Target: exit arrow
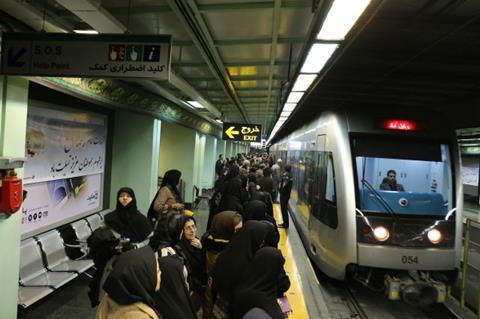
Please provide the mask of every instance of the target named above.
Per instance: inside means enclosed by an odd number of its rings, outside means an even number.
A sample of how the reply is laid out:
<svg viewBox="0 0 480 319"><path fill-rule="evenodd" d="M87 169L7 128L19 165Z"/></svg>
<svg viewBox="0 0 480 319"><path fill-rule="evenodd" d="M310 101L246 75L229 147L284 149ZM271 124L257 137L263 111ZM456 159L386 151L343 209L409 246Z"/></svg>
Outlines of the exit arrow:
<svg viewBox="0 0 480 319"><path fill-rule="evenodd" d="M16 67L21 67L26 63L23 61L19 61L20 58L26 53L26 49L24 48L22 48L14 54L13 48L11 48L8 50L7 61L7 66Z"/></svg>
<svg viewBox="0 0 480 319"><path fill-rule="evenodd" d="M225 133L229 138L234 139L234 135L238 135L239 133L239 131L234 131L235 126L230 126L225 132Z"/></svg>

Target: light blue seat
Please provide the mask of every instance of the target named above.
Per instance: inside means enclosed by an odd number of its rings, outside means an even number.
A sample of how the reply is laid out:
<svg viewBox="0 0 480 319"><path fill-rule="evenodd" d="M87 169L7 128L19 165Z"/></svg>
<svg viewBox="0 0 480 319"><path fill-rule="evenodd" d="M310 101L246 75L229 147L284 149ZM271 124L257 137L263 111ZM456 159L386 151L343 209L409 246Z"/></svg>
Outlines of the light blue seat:
<svg viewBox="0 0 480 319"><path fill-rule="evenodd" d="M49 287L25 287L21 286L19 287L18 296L18 303L21 307L26 308L43 298L55 290Z"/></svg>
<svg viewBox="0 0 480 319"><path fill-rule="evenodd" d="M19 281L21 286L45 287L58 288L78 276L76 273L64 272L51 272L46 269L43 264L41 252L35 239L29 238L21 242L20 261L20 268Z"/></svg>
<svg viewBox="0 0 480 319"><path fill-rule="evenodd" d="M67 257L62 237L56 229L36 237L45 255L47 268L53 272L61 271L62 272L71 272L82 273L94 265L93 260L88 259L82 260L72 260Z"/></svg>
<svg viewBox="0 0 480 319"><path fill-rule="evenodd" d="M91 228L92 232L101 227L104 226L104 223L101 216L98 214L93 214L89 216L86 219Z"/></svg>

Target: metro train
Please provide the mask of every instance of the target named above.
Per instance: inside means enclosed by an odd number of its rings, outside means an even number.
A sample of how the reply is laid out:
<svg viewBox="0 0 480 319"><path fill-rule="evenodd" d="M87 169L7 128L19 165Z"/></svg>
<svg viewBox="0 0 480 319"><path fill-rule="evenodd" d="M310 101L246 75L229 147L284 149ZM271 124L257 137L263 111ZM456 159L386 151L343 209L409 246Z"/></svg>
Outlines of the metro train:
<svg viewBox="0 0 480 319"><path fill-rule="evenodd" d="M270 147L270 152L292 167L293 187L289 204L290 212L310 256L319 269L330 277L342 280L353 278L372 288L385 291L391 300L403 299L411 304L420 305L444 301L447 289L456 278L460 264L462 233L463 194L460 170L460 157L455 133L446 120L427 112L372 110L333 109L321 113L316 119L296 130ZM396 183L403 186L391 190L380 186L387 183L387 174L396 175Z"/></svg>

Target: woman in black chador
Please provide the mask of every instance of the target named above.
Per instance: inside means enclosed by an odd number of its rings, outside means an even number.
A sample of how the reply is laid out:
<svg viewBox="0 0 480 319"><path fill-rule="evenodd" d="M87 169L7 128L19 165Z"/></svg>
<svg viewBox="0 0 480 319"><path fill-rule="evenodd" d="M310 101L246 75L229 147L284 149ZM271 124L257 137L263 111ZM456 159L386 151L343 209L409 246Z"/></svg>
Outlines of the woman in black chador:
<svg viewBox="0 0 480 319"><path fill-rule="evenodd" d="M274 319L283 319L284 316L280 307L277 302L277 298L282 297L291 285L283 267L285 262L280 250L270 247L265 247L258 250L252 260L246 268L243 274L242 280L235 291L234 306L234 318L240 318L252 308L259 308L267 312L270 317Z"/></svg>
<svg viewBox="0 0 480 319"><path fill-rule="evenodd" d="M134 192L131 188L125 187L121 187L117 193L117 202L116 209L105 217L105 224L122 238L128 243L140 243L147 239L152 232L152 228L148 219L138 211Z"/></svg>

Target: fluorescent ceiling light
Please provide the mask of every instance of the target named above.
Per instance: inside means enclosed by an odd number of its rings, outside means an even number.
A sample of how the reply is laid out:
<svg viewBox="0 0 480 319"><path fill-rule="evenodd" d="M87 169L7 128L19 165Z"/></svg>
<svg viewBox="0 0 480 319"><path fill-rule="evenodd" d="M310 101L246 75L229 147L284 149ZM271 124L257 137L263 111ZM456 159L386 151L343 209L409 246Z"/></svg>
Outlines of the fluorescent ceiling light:
<svg viewBox="0 0 480 319"><path fill-rule="evenodd" d="M307 91L307 90L310 86L317 76L316 74L300 74L297 78L294 85L292 89L292 91Z"/></svg>
<svg viewBox="0 0 480 319"><path fill-rule="evenodd" d="M297 104L295 103L286 103L283 108L283 112L292 112L295 108Z"/></svg>
<svg viewBox="0 0 480 319"><path fill-rule="evenodd" d="M204 109L204 106L199 103L200 102L194 101L189 101L187 102L195 108L198 109Z"/></svg>
<svg viewBox="0 0 480 319"><path fill-rule="evenodd" d="M75 33L82 34L98 34L98 32L87 23L83 21L79 21L81 22L76 23L73 28Z"/></svg>
<svg viewBox="0 0 480 319"><path fill-rule="evenodd" d="M287 103L298 103L301 99L304 93L302 92L290 92L289 97L288 95Z"/></svg>
<svg viewBox="0 0 480 319"><path fill-rule="evenodd" d="M335 50L338 46L338 44L332 44L318 43L313 45L309 52L300 72L303 73L319 73L330 58Z"/></svg>
<svg viewBox="0 0 480 319"><path fill-rule="evenodd" d="M280 120L286 121L288 117L289 116L280 116L279 119Z"/></svg>
<svg viewBox="0 0 480 319"><path fill-rule="evenodd" d="M363 12L370 2L370 0L335 0L330 9L320 31L317 36L317 39L328 40L343 40L357 20Z"/></svg>
<svg viewBox="0 0 480 319"><path fill-rule="evenodd" d="M282 111L280 115L280 117L286 117L290 116L291 112L287 111Z"/></svg>
<svg viewBox="0 0 480 319"><path fill-rule="evenodd" d="M75 33L80 34L98 34L98 31L91 29L93 30L73 30Z"/></svg>

